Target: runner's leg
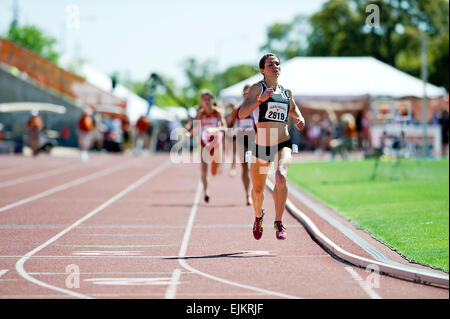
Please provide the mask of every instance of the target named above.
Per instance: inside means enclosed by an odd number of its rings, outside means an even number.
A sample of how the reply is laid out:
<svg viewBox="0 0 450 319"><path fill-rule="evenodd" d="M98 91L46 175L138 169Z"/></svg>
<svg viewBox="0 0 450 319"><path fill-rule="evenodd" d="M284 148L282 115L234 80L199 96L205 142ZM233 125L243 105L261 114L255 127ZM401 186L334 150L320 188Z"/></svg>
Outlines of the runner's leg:
<svg viewBox="0 0 450 319"><path fill-rule="evenodd" d="M204 195L205 201L207 201L209 200L209 196L208 179L209 181L208 172L208 164L202 160L201 163L201 180L202 182Z"/></svg>
<svg viewBox="0 0 450 319"><path fill-rule="evenodd" d="M275 212L276 214L275 221L281 221L285 209L285 205L287 198L288 194L287 179L287 174L288 168L291 162L291 149L284 147L277 155L278 159L276 161L275 186L273 194L275 205Z"/></svg>
<svg viewBox="0 0 450 319"><path fill-rule="evenodd" d="M249 172L248 163L245 162L241 164L242 170L241 178L244 186L245 196L246 194L247 205L250 205L251 203L250 192L250 181Z"/></svg>
<svg viewBox="0 0 450 319"><path fill-rule="evenodd" d="M264 192L266 181L268 171L270 166L270 162L267 162L263 160L253 157L254 162L251 163L250 172L252 184L252 189L251 194L255 216L256 217L261 217L263 201L264 199Z"/></svg>

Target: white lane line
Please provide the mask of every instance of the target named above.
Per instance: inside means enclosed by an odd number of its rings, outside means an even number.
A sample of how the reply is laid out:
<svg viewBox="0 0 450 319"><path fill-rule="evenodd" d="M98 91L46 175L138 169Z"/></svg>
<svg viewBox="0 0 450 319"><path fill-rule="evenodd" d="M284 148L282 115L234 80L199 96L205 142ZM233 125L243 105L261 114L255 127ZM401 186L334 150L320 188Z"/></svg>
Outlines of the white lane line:
<svg viewBox="0 0 450 319"><path fill-rule="evenodd" d="M78 274L83 275L111 275L109 276L116 275L130 275L130 272L81 272ZM68 272L29 272L30 275L49 276L63 275L67 276ZM173 276L173 272L133 272L133 275L166 275L168 276L172 274Z"/></svg>
<svg viewBox="0 0 450 319"><path fill-rule="evenodd" d="M180 276L181 274L181 270L179 269L175 269L172 274L172 276L170 280L170 282L165 294L165 299L175 299L177 286L179 283Z"/></svg>
<svg viewBox="0 0 450 319"><path fill-rule="evenodd" d="M76 251L72 252L73 255L82 256L133 256L140 255L145 251L117 251L113 250L115 251Z"/></svg>
<svg viewBox="0 0 450 319"><path fill-rule="evenodd" d="M25 164L20 166L14 165L12 166L1 170L0 172L0 176L11 174L21 170L25 171L33 169L29 164ZM42 165L44 166L40 168L44 168L48 166L49 165Z"/></svg>
<svg viewBox="0 0 450 319"><path fill-rule="evenodd" d="M67 294L74 297L86 299L91 299L93 298L76 292L51 285L36 279L29 275L24 268L24 263L35 254L42 250L73 229L110 205L128 193L141 185L171 165L169 160L151 171L102 204L56 235L51 238L47 241L21 257L16 263L15 267L17 271L23 278L40 286L53 290Z"/></svg>
<svg viewBox="0 0 450 319"><path fill-rule="evenodd" d="M0 270L0 278L9 271L7 270L9 269L2 269L4 270Z"/></svg>
<svg viewBox="0 0 450 319"><path fill-rule="evenodd" d="M0 182L0 188L4 187L11 186L30 181L50 176L55 175L61 172L70 170L75 168L59 168L45 172L41 172L36 174L28 175L27 176L14 179L3 182Z"/></svg>
<svg viewBox="0 0 450 319"><path fill-rule="evenodd" d="M226 284L239 287L245 289L253 290L257 292L289 299L301 299L301 297L294 296L282 293L264 289L235 282L202 272L190 266L186 261L186 253L197 210L200 197L202 191L202 187L199 181L197 188L194 201L186 227L181 246L179 251L178 258L179 263L182 267L191 272L200 275L209 279L217 281Z"/></svg>
<svg viewBox="0 0 450 319"><path fill-rule="evenodd" d="M75 180L71 181L55 187L39 193L18 201L7 205L0 208L0 213L10 209L30 202L53 194L55 193L72 187L92 180L99 177L106 175L130 165L131 163L129 162L125 164L121 163L119 164L91 174L85 176Z"/></svg>
<svg viewBox="0 0 450 319"><path fill-rule="evenodd" d="M51 176L56 175L62 172L67 172L74 169L79 167L84 164L78 163L67 168L67 164L66 164L62 167L61 167L47 171L41 172L34 174L2 182L0 182L0 188L11 186L30 181L36 180L42 178Z"/></svg>
<svg viewBox="0 0 450 319"><path fill-rule="evenodd" d="M128 285L126 286L133 285L166 285L170 284L170 278L166 277L161 277L139 278L117 278L94 278L83 280L86 282L90 282L95 285Z"/></svg>
<svg viewBox="0 0 450 319"><path fill-rule="evenodd" d="M359 274L351 267L345 267L345 269L358 283L363 290L373 299L382 299L380 295L377 294Z"/></svg>
<svg viewBox="0 0 450 319"><path fill-rule="evenodd" d="M118 259L122 258L129 259L131 258L136 259L175 259L179 256L169 255L156 255L152 256L126 255L109 255L91 254L89 255L71 255L65 256L59 255L45 255L33 256L29 259ZM15 259L24 257L21 255L1 255L0 259L14 258Z"/></svg>

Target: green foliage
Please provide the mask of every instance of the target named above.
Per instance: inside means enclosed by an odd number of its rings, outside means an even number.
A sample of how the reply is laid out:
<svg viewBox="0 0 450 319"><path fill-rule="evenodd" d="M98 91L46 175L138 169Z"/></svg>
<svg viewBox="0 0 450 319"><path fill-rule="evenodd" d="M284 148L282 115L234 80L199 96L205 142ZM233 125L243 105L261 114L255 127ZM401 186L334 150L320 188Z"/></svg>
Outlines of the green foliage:
<svg viewBox="0 0 450 319"><path fill-rule="evenodd" d="M232 85L242 81L260 72L254 67L250 65L237 65L235 66L231 66L221 73L216 74L214 78L214 82L216 85L215 91L217 94L221 90Z"/></svg>
<svg viewBox="0 0 450 319"><path fill-rule="evenodd" d="M308 17L304 15L299 15L294 18L292 23L276 23L273 25L268 27L267 34L267 41L260 49L264 52L270 52L274 53L282 60L287 60L296 56L301 56L306 54L307 40L307 36L310 26L309 27Z"/></svg>
<svg viewBox="0 0 450 319"><path fill-rule="evenodd" d="M81 71L83 67L87 60L85 58L77 57L70 59L65 66L65 69L70 72L85 79L87 77Z"/></svg>
<svg viewBox="0 0 450 319"><path fill-rule="evenodd" d="M449 9L448 1L444 0L388 0L378 1L356 0L328 0L320 10L311 16L297 15L291 21L270 25L267 30L267 41L261 47L261 52L272 52L278 55L282 61L298 56L372 56L412 75L420 78L421 66L421 45L422 33L426 33L428 44L428 74L430 82L449 89L448 43ZM189 106L198 104L198 93L200 89L207 88L217 95L222 89L244 80L259 72L253 65L240 65L232 66L222 72L216 69L216 61L208 60L202 62L192 57L184 60L183 67L188 82L184 87L178 88L168 78L166 81L173 92ZM366 9L369 4L377 4L380 10L379 26L373 27L367 25L366 20L369 14ZM170 105L179 105L164 88L159 87L155 99L156 103L161 106ZM148 88L143 84L135 83L135 89L146 98Z"/></svg>
<svg viewBox="0 0 450 319"><path fill-rule="evenodd" d="M136 94L147 101L150 91L150 86L148 81L135 81L131 79L125 74L121 74L116 71L111 75L116 77L117 81ZM167 91L167 88L160 86L156 86L154 92L154 104L162 107L167 106L185 106L177 100L172 97ZM174 82L170 79L161 75L158 75L167 86L170 91L176 91ZM183 99L183 97L180 93L176 95Z"/></svg>
<svg viewBox="0 0 450 319"><path fill-rule="evenodd" d="M197 61L195 58L191 57L184 62L184 71L186 76L188 80L188 85L182 89L184 97L190 105L194 105L198 103L198 93L200 89L205 88L209 89L216 94L215 77L215 70L213 61L209 60L202 62Z"/></svg>
<svg viewBox="0 0 450 319"><path fill-rule="evenodd" d="M288 176L289 180L293 181L350 220L355 224L371 233L375 237L391 246L409 259L443 269L448 271L449 267L449 163L448 159L432 161L423 160L417 161L403 159L400 165L396 169L392 162L381 162L378 173L375 179L371 179L374 166L374 160L330 162L302 163L292 164ZM397 178L392 180L393 173Z"/></svg>
<svg viewBox="0 0 450 319"><path fill-rule="evenodd" d="M175 83L170 79L161 75L158 75L167 86L157 85L155 95L155 104L159 106L179 106L190 107L199 103L198 94L201 89L206 88L210 90L217 95L222 89L239 82L257 73L257 71L253 66L247 65L240 65L232 66L221 72L217 72L214 66L216 62L209 60L200 62L194 58L189 58L184 61L184 71L188 82L184 87L180 88L176 87ZM125 85L137 94L146 99L148 95L149 89L148 84L143 82L135 82L130 81ZM176 95L175 99L172 95ZM186 103L179 103L183 101Z"/></svg>
<svg viewBox="0 0 450 319"><path fill-rule="evenodd" d="M308 42L307 55L312 56L356 56L365 54L362 43L364 43L360 28L362 24L357 13L353 12L348 5L348 1L342 0L332 0L327 2L323 5L322 10L316 13L310 17L310 22L312 27L312 31L308 37Z"/></svg>
<svg viewBox="0 0 450 319"><path fill-rule="evenodd" d="M208 60L204 62L199 62L194 58L189 58L185 66L185 73L189 81L187 86L183 90L186 101L187 100L193 105L198 103L198 93L200 89L206 88L212 91L217 96L222 89L244 80L258 72L252 65L240 65L232 66L221 72L214 71L214 61Z"/></svg>
<svg viewBox="0 0 450 319"><path fill-rule="evenodd" d="M448 49L449 33L449 4L447 0L401 0L368 1L364 0L328 0L319 11L309 17L297 17L288 23L276 23L269 27L267 33L267 41L260 49L265 52L271 51L277 54L282 59L288 59L297 56L372 56L378 59L415 76L419 78L421 70L421 43L422 33L426 34L428 46L428 73L430 82L439 86L443 86L449 91L448 63L449 59ZM376 4L379 10L379 26L370 26L365 22L371 12L365 12L368 4ZM306 37L306 41L301 41L301 36Z"/></svg>
<svg viewBox="0 0 450 319"><path fill-rule="evenodd" d="M16 43L32 51L46 59L47 59L57 64L60 54L55 50L55 46L57 42L56 39L46 34L41 30L34 26L19 26L12 23L6 35L7 39Z"/></svg>
<svg viewBox="0 0 450 319"><path fill-rule="evenodd" d="M186 105L186 98L180 89L176 87L175 82L171 79L162 75L158 75L166 86L157 86L154 95L155 95L154 100L154 104L162 107L167 106L179 106L188 107L192 105Z"/></svg>

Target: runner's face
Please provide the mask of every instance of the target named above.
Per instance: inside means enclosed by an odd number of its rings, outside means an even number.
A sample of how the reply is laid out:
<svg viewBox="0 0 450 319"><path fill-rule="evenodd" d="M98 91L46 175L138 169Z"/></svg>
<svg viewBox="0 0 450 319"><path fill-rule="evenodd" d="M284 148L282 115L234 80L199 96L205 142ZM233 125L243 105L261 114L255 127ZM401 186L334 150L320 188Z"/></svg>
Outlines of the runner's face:
<svg viewBox="0 0 450 319"><path fill-rule="evenodd" d="M278 77L281 71L280 62L278 58L271 56L267 58L265 62L265 68L260 72L264 73L262 74L268 77Z"/></svg>
<svg viewBox="0 0 450 319"><path fill-rule="evenodd" d="M212 97L210 95L206 94L205 94L200 97L202 107L209 108L213 107L212 106Z"/></svg>

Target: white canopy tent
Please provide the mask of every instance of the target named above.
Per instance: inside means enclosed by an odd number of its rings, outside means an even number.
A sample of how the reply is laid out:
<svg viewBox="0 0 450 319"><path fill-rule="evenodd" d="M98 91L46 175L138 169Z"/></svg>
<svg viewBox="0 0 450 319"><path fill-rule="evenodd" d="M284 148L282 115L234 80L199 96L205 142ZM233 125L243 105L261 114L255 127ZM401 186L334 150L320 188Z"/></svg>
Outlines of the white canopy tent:
<svg viewBox="0 0 450 319"><path fill-rule="evenodd" d="M312 99L343 100L357 97L368 96L375 98L392 98L413 97L422 98L424 89L422 80L416 78L372 57L297 57L282 63L279 83L285 87L291 90L295 99ZM258 74L221 91L219 96L224 100L237 100L241 99L242 90L245 85L255 83L262 79L262 75ZM426 88L426 96L430 99L446 95L446 89L427 83Z"/></svg>
<svg viewBox="0 0 450 319"><path fill-rule="evenodd" d="M423 81L376 59L372 57L296 57L281 64L281 72L279 80L279 84L292 91L293 97L307 120L307 127L311 119L323 117L333 114L335 118L343 116L347 113L355 115L365 110L371 114L371 128L375 127L381 114L379 112L381 103L388 103L391 108L389 116L395 116L395 108L403 104L408 106L408 117L420 121L426 116L430 119L434 113L444 108L449 95L445 89L428 83L424 85ZM224 101L230 101L237 102L242 100L242 90L245 85L258 82L263 78L260 73L221 91L219 96ZM301 143L301 133L294 129L291 133L291 140L296 143ZM427 99L427 108L423 108L423 100L424 92ZM439 155L440 150L436 148L434 152ZM435 141L436 146L440 143ZM429 127L428 133L432 131Z"/></svg>

